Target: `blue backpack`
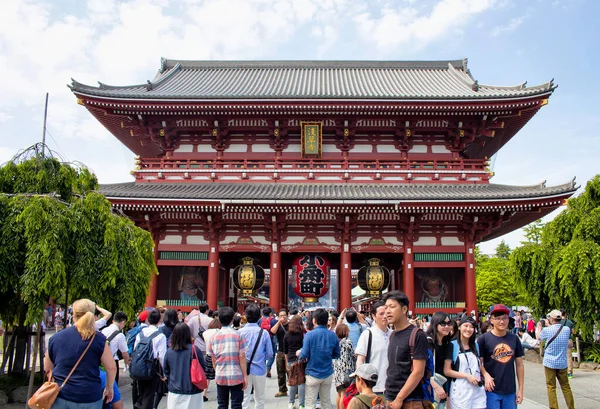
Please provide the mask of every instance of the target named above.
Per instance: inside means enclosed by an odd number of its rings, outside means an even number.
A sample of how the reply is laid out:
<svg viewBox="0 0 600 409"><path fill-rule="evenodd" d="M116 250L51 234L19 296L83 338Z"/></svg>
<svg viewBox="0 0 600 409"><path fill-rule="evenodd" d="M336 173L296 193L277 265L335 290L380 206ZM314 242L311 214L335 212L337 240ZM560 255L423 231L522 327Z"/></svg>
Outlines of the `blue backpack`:
<svg viewBox="0 0 600 409"><path fill-rule="evenodd" d="M130 377L135 380L151 380L154 376L155 372L158 371L156 359L154 358L153 351L153 345L152 340L157 336L161 334L159 331L156 331L149 336L140 335L140 339L132 354L132 360L130 366Z"/></svg>
<svg viewBox="0 0 600 409"><path fill-rule="evenodd" d="M434 393L433 388L431 385L431 380L430 380L434 373L434 358L433 347L429 348L430 339L428 338L427 358L425 364L425 371L423 377L420 382L420 386L424 395L424 399L432 403L435 401ZM420 328L416 327L412 329L409 340L410 357L411 367L411 373L413 370L413 364L414 348L416 340L416 337L419 331L423 332Z"/></svg>
<svg viewBox="0 0 600 409"><path fill-rule="evenodd" d="M452 340L451 343L453 347L452 362L452 369L456 371L459 371L459 364L458 359L459 355L462 351L461 352L461 347L458 342L458 340ZM476 341L475 343L476 351L476 355L479 360L479 345Z"/></svg>
<svg viewBox="0 0 600 409"><path fill-rule="evenodd" d="M133 352L136 336L141 332L142 328L143 328L141 324L140 324L127 331L126 337L126 341L128 349L128 354L131 356Z"/></svg>

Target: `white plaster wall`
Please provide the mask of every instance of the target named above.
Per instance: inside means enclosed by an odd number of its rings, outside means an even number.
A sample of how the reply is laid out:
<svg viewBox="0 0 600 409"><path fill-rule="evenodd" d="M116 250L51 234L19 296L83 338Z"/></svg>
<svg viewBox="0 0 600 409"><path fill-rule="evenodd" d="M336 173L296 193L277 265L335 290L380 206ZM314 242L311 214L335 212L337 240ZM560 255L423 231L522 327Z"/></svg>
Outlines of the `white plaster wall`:
<svg viewBox="0 0 600 409"><path fill-rule="evenodd" d="M430 148L432 148L432 153L437 153L435 154L444 153L452 153L443 145L434 145Z"/></svg>
<svg viewBox="0 0 600 409"><path fill-rule="evenodd" d="M204 239L204 237L199 235L191 235L187 237L187 244L202 245L208 245L209 243L209 241Z"/></svg>
<svg viewBox="0 0 600 409"><path fill-rule="evenodd" d="M268 145L270 144L252 144L251 147L252 152L273 152L272 148Z"/></svg>
<svg viewBox="0 0 600 409"><path fill-rule="evenodd" d="M457 237L441 237L441 245L444 246L457 246L465 244Z"/></svg>
<svg viewBox="0 0 600 409"><path fill-rule="evenodd" d="M247 149L248 145L246 144L232 144L224 151L229 152L247 152Z"/></svg>
<svg viewBox="0 0 600 409"><path fill-rule="evenodd" d="M421 237L412 245L417 246L435 246L436 244L436 237Z"/></svg>
<svg viewBox="0 0 600 409"><path fill-rule="evenodd" d="M166 235L164 239L160 240L160 244L181 244L182 242L182 236L178 235Z"/></svg>
<svg viewBox="0 0 600 409"><path fill-rule="evenodd" d="M181 144L178 148L173 151L176 153L186 153L193 152L194 150L194 145L190 144Z"/></svg>

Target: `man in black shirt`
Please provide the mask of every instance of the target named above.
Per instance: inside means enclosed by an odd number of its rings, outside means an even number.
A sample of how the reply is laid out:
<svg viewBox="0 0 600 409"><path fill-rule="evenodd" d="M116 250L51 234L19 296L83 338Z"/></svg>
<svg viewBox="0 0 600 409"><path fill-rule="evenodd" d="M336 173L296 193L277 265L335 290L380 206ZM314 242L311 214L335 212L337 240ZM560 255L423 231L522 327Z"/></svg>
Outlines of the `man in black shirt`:
<svg viewBox="0 0 600 409"><path fill-rule="evenodd" d="M428 356L428 347L426 335L420 329L416 335L412 360L410 354L410 337L414 326L410 324L407 316L409 307L409 300L403 292L393 291L386 294L384 299L388 324L393 325L395 329L389 340L388 353L389 367L388 365L384 396L389 402L391 409L399 409L403 408L420 409L425 408L424 395L420 383L423 378L425 371L426 360Z"/></svg>
<svg viewBox="0 0 600 409"><path fill-rule="evenodd" d="M510 310L502 304L495 304L492 309L490 321L492 325L492 330L480 336L478 340L481 363L481 372L484 377L488 409L517 409L517 405L522 403L523 399L524 379L524 368L523 359L524 353L521 341L516 335L508 331Z"/></svg>
<svg viewBox="0 0 600 409"><path fill-rule="evenodd" d="M283 351L283 342L285 334L288 329L288 317L287 310L281 309L278 314L278 318L276 324L271 327L271 333L277 336L278 345L276 357L276 365L278 376L278 385L279 391L275 395L275 397L282 397L287 396L286 369L285 355Z"/></svg>

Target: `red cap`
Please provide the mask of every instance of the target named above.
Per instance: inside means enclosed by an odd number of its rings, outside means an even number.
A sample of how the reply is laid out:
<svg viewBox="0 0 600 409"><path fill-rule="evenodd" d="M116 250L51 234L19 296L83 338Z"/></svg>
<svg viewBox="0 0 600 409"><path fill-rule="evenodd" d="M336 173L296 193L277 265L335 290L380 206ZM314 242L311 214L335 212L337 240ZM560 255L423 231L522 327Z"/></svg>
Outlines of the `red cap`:
<svg viewBox="0 0 600 409"><path fill-rule="evenodd" d="M141 323L145 322L147 319L149 312L148 310L145 310L141 312L139 316L139 319Z"/></svg>
<svg viewBox="0 0 600 409"><path fill-rule="evenodd" d="M503 304L495 304L492 308L490 315L501 314L505 314L509 315L510 313L511 312L509 308Z"/></svg>

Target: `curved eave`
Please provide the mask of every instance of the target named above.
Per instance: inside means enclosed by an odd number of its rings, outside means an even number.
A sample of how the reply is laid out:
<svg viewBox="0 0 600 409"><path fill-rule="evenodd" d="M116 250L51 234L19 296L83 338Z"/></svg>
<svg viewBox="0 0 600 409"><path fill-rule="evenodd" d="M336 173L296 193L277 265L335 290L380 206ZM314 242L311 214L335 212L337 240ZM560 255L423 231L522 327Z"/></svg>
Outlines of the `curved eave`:
<svg viewBox="0 0 600 409"><path fill-rule="evenodd" d="M325 97L308 97L272 98L268 97L262 98L243 98L237 97L225 98L221 97L183 98L145 98L128 95L118 96L111 96L71 89L76 96L115 103L131 104L135 105L146 104L156 104L160 105L169 104L195 104L199 106L222 103L231 106L236 102L240 104L256 103L261 104L290 104L333 103L356 104L383 103L387 104L391 102L398 103L447 103L451 104L468 102L474 104L506 103L550 96L556 87L522 95L498 95L481 97L477 96L460 98L461 97L441 97L437 96L427 97L392 97L370 98L342 97L337 98Z"/></svg>
<svg viewBox="0 0 600 409"><path fill-rule="evenodd" d="M443 185L355 185L351 184L320 186L305 184L233 184L149 183L126 183L101 186L101 193L116 203L147 204L154 206L170 206L181 207L199 205L204 203L219 204L223 207L230 206L290 206L301 205L334 206L357 205L392 206L400 213L434 210L443 211L459 211L473 209L484 211L496 211L503 207L530 208L538 203L545 206L559 206L578 189L573 181L566 184L552 187L541 185L518 187L502 185Z"/></svg>

